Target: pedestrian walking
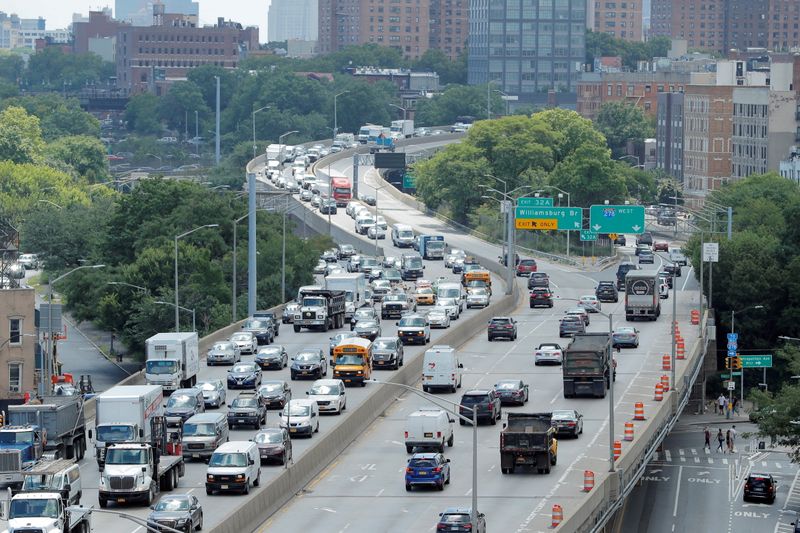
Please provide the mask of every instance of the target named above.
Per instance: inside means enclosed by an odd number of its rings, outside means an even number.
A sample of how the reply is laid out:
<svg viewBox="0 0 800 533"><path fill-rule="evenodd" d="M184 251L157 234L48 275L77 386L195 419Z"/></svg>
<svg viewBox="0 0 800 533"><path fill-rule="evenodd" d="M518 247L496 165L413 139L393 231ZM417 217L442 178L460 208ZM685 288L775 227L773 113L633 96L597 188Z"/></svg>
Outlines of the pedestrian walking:
<svg viewBox="0 0 800 533"><path fill-rule="evenodd" d="M739 403L738 398L734 398L732 404L733 412L737 415L739 415Z"/></svg>
<svg viewBox="0 0 800 533"><path fill-rule="evenodd" d="M731 429L730 431L730 429L726 431L726 452L724 453L732 453L732 452Z"/></svg>
<svg viewBox="0 0 800 533"><path fill-rule="evenodd" d="M730 438L730 443L731 453L735 453L735 442L737 434L736 430L735 425L729 430Z"/></svg>
<svg viewBox="0 0 800 533"><path fill-rule="evenodd" d="M711 434L709 429L707 425L704 429L704 450L708 449L708 453L712 452L711 451Z"/></svg>
<svg viewBox="0 0 800 533"><path fill-rule="evenodd" d="M723 443L725 439L725 438L722 432L722 431L721 427L718 431L717 436L718 444L717 451L723 452L724 453L723 447Z"/></svg>
<svg viewBox="0 0 800 533"><path fill-rule="evenodd" d="M725 406L727 405L727 401L724 395L721 393L717 400L719 409L719 414L724 415L725 413Z"/></svg>

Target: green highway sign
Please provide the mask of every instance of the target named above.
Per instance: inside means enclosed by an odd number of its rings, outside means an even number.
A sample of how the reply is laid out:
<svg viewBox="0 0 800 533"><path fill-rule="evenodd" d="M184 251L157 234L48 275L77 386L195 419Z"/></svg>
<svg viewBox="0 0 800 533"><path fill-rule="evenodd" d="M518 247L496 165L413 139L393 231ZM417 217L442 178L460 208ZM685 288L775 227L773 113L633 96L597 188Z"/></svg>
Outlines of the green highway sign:
<svg viewBox="0 0 800 533"><path fill-rule="evenodd" d="M719 376L723 379L729 379L731 378L731 374L729 373L724 373ZM741 376L743 372L739 371L737 372L732 372L733 376Z"/></svg>
<svg viewBox="0 0 800 533"><path fill-rule="evenodd" d="M765 354L763 355L739 355L741 362L742 368L772 368L772 354Z"/></svg>
<svg viewBox="0 0 800 533"><path fill-rule="evenodd" d="M415 177L411 172L406 172L403 176L403 189L415 189Z"/></svg>
<svg viewBox="0 0 800 533"><path fill-rule="evenodd" d="M520 207L553 207L553 198L547 197L524 197L518 199L517 204Z"/></svg>
<svg viewBox="0 0 800 533"><path fill-rule="evenodd" d="M628 205L592 205L590 208L590 218L589 227L594 231L600 233L634 233L636 234L645 232L645 213L644 206Z"/></svg>
<svg viewBox="0 0 800 533"><path fill-rule="evenodd" d="M580 229L580 240L583 241L596 241L598 237L598 233L594 232L590 230L586 230L582 229L581 231Z"/></svg>
<svg viewBox="0 0 800 533"><path fill-rule="evenodd" d="M544 207L521 207L517 206L515 210L515 216L517 220L532 219L552 219L557 221L557 230L580 230L582 226L582 208Z"/></svg>

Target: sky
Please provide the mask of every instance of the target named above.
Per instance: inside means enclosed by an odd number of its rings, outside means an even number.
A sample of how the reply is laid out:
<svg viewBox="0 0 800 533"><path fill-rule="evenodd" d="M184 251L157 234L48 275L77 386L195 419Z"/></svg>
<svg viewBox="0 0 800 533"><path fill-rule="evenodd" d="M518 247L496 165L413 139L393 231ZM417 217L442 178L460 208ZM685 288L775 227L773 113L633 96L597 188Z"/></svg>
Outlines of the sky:
<svg viewBox="0 0 800 533"><path fill-rule="evenodd" d="M64 29L71 23L73 13L80 13L86 16L90 10L99 10L107 6L113 9L115 0L0 0L0 11L17 14L22 18L46 18L46 29ZM199 4L200 20L201 24L212 24L221 16L229 20L239 22L246 26L258 26L260 39L264 42L267 32L266 24L268 7L271 0L197 0Z"/></svg>

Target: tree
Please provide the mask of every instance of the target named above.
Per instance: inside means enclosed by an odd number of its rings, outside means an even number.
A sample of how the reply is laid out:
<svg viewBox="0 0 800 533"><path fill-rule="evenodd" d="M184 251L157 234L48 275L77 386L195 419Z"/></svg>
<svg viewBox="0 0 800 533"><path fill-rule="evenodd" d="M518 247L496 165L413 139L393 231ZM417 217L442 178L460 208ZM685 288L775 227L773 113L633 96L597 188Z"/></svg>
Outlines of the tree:
<svg viewBox="0 0 800 533"><path fill-rule="evenodd" d="M31 56L28 61L28 67L25 72L26 84L33 89L40 90L41 88L59 91L67 89L74 91L79 90L82 86L104 83L115 74L116 67L114 63L103 61L101 57L93 53L79 54L64 53L60 48L52 47L46 47Z"/></svg>
<svg viewBox="0 0 800 533"><path fill-rule="evenodd" d="M90 114L82 110L78 99L71 98L67 99L53 93L10 98L0 102L0 108L12 106L22 107L30 114L39 118L43 137L48 141L69 135L80 135L99 136L100 128L99 121Z"/></svg>
<svg viewBox="0 0 800 533"><path fill-rule="evenodd" d="M190 81L178 81L171 86L167 94L161 97L158 102L159 117L162 122L166 123L169 128L175 130L184 130L188 126L187 122L194 124L196 111L199 120L206 120L212 113L207 106L200 88L194 83ZM201 133L204 129L201 125L199 129Z"/></svg>
<svg viewBox="0 0 800 533"><path fill-rule="evenodd" d="M611 160L610 151L606 148L590 144L581 146L555 167L549 178L549 183L571 193L571 202L573 206L589 207L589 205L602 203L606 199L612 204L622 203L628 194L624 179L620 174L619 163Z"/></svg>
<svg viewBox="0 0 800 533"><path fill-rule="evenodd" d="M494 120L478 121L469 129L467 142L481 150L491 166L491 173L507 182L509 191L520 184L520 178L525 171L532 168L548 171L554 167L554 156L552 147L556 142L555 135L546 124L534 122L529 116L511 116Z"/></svg>
<svg viewBox="0 0 800 533"><path fill-rule="evenodd" d="M606 146L606 141L603 135L596 129L591 121L582 117L576 112L560 108L553 108L533 114L532 119L533 124L544 124L553 132L554 142L552 146L555 162L559 162L571 154L580 146L587 144Z"/></svg>
<svg viewBox="0 0 800 533"><path fill-rule="evenodd" d="M11 84L16 85L18 84L23 74L25 67L24 61L21 55L8 53L0 54L0 79Z"/></svg>
<svg viewBox="0 0 800 533"><path fill-rule="evenodd" d="M156 135L161 133L162 129L159 119L159 100L155 95L148 93L143 93L132 97L129 101L126 107L125 116L129 130L144 135Z"/></svg>
<svg viewBox="0 0 800 533"><path fill-rule="evenodd" d="M229 70L219 66L211 65L203 65L189 70L187 75L188 81L193 83L201 90L207 109L216 110L216 77L220 77L220 107L223 111L227 106L231 97L236 91L236 79L237 75Z"/></svg>
<svg viewBox="0 0 800 533"><path fill-rule="evenodd" d="M41 158L44 145L38 118L30 115L21 107L9 107L0 112L0 161L7 160L16 163L32 163L37 161Z"/></svg>
<svg viewBox="0 0 800 533"><path fill-rule="evenodd" d="M455 123L458 116L486 117L487 111L487 86L471 86L455 85L447 88L441 95L428 99L420 99L417 103L416 122L421 126L440 126ZM490 92L489 96L493 110L498 111L505 109L504 103L497 92Z"/></svg>
<svg viewBox="0 0 800 533"><path fill-rule="evenodd" d="M597 129L604 134L615 159L625 154L626 147L628 140L640 141L654 134L650 121L641 109L633 105L622 102L613 101L605 103L600 109L596 122Z"/></svg>
<svg viewBox="0 0 800 533"><path fill-rule="evenodd" d="M435 72L439 75L439 79L440 83L445 85L452 84L461 84L463 85L467 83L467 55L465 49L454 62L440 50L431 48L426 51L420 58L413 62L412 68L419 71L425 70Z"/></svg>
<svg viewBox="0 0 800 533"><path fill-rule="evenodd" d="M650 61L655 57L666 57L671 45L669 38L665 37L657 37L651 38L646 42L634 42L616 38L609 34L587 30L585 46L586 54L586 63L593 64L595 58L603 56L618 56L622 57L624 67L631 70L636 70L638 61Z"/></svg>
<svg viewBox="0 0 800 533"><path fill-rule="evenodd" d="M71 136L61 138L47 146L47 153L50 158L63 162L73 169L77 175L92 183L106 181L108 177L108 165L105 146L96 138L85 136Z"/></svg>

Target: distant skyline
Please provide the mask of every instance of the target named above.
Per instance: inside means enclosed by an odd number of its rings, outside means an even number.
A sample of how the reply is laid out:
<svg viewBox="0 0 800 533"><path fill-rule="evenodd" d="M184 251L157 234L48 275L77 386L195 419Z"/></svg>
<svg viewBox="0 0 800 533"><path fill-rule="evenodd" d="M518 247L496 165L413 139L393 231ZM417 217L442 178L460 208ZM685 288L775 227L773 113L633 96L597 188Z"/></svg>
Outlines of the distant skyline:
<svg viewBox="0 0 800 533"><path fill-rule="evenodd" d="M85 16L91 11L100 10L107 6L113 10L114 0L99 1L92 0L3 0L0 3L0 11L17 14L22 18L36 18L41 17L45 19L47 29L65 29L71 24L73 13L79 13ZM199 2L200 24L215 24L218 17L223 17L227 20L231 20L241 23L246 26L258 26L260 41L265 42L267 35L267 18L268 10L271 0L194 0Z"/></svg>

